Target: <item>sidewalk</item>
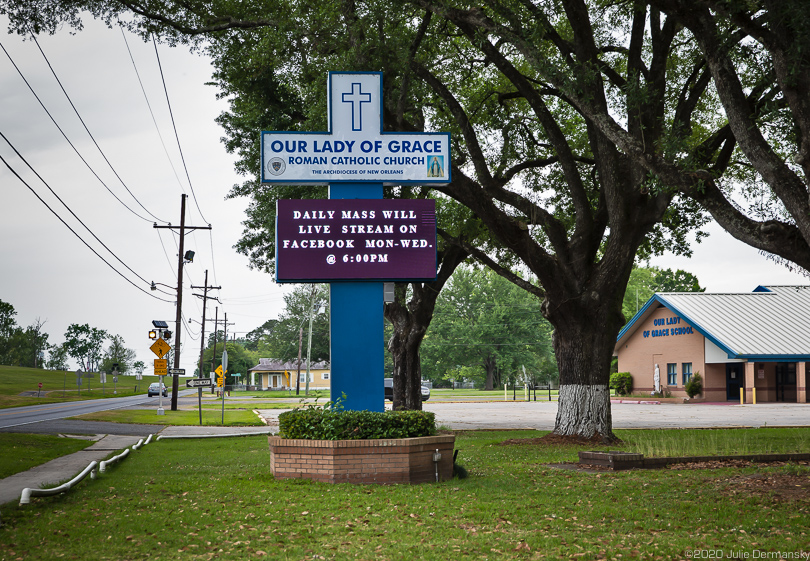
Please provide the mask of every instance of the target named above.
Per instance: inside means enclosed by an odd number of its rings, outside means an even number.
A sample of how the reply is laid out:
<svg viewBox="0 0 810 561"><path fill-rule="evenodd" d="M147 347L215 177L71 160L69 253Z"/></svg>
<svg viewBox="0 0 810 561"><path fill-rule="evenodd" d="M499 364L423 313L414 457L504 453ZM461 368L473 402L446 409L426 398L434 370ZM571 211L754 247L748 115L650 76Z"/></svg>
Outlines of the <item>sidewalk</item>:
<svg viewBox="0 0 810 561"><path fill-rule="evenodd" d="M114 435L99 435L100 439L89 447L79 452L60 457L26 471L11 476L0 480L0 505L19 500L23 488L39 488L56 485L72 479L93 461L100 461L118 451L136 444L141 437Z"/></svg>

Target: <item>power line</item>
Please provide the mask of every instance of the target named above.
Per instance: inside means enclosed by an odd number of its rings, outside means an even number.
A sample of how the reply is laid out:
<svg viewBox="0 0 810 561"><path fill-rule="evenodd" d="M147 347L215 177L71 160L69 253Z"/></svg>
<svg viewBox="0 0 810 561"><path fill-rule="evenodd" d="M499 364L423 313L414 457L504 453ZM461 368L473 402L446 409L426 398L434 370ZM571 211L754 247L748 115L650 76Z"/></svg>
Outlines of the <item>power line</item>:
<svg viewBox="0 0 810 561"><path fill-rule="evenodd" d="M182 191L184 191L182 183L178 175L177 171L169 154L155 117L153 110L150 103L130 48L123 28L122 26L121 32L138 81L153 122L165 154L175 177Z"/></svg>
<svg viewBox="0 0 810 561"><path fill-rule="evenodd" d="M134 215L144 221L150 221L149 219L137 213L119 198L100 177L82 155L57 122L26 78L13 59L0 41L0 46L20 76L42 108L65 139L80 159L94 176L117 201Z"/></svg>
<svg viewBox="0 0 810 561"><path fill-rule="evenodd" d="M168 93L164 75L161 64L156 42L153 35L152 39L160 73L168 108L180 155L192 195L199 213L204 222L208 223L201 211L190 177L188 169L186 165L175 122Z"/></svg>
<svg viewBox="0 0 810 561"><path fill-rule="evenodd" d="M163 221L148 210L132 192L113 166L89 129L55 71L37 40L35 35L32 32L32 38L37 47L44 59L53 76L88 135L115 176L130 195L137 202L140 207L156 220Z"/></svg>
<svg viewBox="0 0 810 561"><path fill-rule="evenodd" d="M148 284L150 283L125 263L82 221L51 187L21 154L1 131L0 136L12 149L15 153L57 199L83 227L117 260L144 283ZM5 164L11 169L8 163Z"/></svg>
<svg viewBox="0 0 810 561"><path fill-rule="evenodd" d="M166 302L172 302L161 298L154 295L140 287L118 270L103 257L93 248L52 208L41 197L11 166L1 154L0 159L14 176L18 178L37 198L43 204L87 247L109 267L125 280L137 289L158 300Z"/></svg>

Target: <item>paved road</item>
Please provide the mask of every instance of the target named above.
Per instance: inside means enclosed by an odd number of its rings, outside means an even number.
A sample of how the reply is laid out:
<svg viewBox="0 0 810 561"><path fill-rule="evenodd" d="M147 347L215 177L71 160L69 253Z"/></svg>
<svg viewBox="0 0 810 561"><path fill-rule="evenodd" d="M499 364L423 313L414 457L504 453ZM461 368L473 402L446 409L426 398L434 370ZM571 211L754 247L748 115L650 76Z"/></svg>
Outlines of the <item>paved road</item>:
<svg viewBox="0 0 810 561"><path fill-rule="evenodd" d="M62 433L73 434L110 434L143 436L160 431L163 425L132 425L117 423L71 420L65 418L94 412L134 407L149 407L157 410L159 399L156 397L138 396L76 401L0 409L0 432L56 434ZM196 407L196 393L193 389L179 393L179 399L188 400L187 394L195 394L194 403ZM170 408L170 399L163 398L163 406L166 411Z"/></svg>

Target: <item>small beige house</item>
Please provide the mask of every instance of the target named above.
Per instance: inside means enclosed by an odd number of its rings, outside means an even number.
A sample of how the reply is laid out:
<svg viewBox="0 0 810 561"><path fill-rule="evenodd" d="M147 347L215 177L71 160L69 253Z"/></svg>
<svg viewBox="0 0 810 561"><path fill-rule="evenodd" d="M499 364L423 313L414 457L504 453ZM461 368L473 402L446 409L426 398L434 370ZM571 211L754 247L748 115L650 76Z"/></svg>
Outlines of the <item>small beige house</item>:
<svg viewBox="0 0 810 561"><path fill-rule="evenodd" d="M746 403L759 402L782 402L807 403L808 374L810 359L810 286L760 286L750 293L719 294L707 293L656 293L619 333L614 353L618 358L618 371L632 374L634 393L649 393L658 390L676 397L686 396L684 386L697 371L703 376L703 398L707 401L739 401L741 392Z"/></svg>
<svg viewBox="0 0 810 561"><path fill-rule="evenodd" d="M296 377L299 367L298 361L285 361L269 358L261 358L258 365L248 370L252 386L256 386L261 390L287 390L296 388ZM331 379L330 363L326 361L311 363L309 385L310 389L331 389ZM306 384L306 361L302 360L300 364L300 387L304 388Z"/></svg>

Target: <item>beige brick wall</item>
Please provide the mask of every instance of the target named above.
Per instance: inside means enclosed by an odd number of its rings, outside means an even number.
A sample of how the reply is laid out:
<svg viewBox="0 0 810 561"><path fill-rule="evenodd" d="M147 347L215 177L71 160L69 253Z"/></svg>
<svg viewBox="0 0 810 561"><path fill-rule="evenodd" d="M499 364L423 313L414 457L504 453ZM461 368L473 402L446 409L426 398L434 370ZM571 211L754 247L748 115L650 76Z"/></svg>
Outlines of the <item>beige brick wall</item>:
<svg viewBox="0 0 810 561"><path fill-rule="evenodd" d="M633 377L633 393L648 394L654 390L654 372L655 364L659 364L661 389L668 388L674 396L686 396L683 386L682 371L683 363L692 363L692 373L699 371L704 378L704 386L707 386L704 344L704 337L683 320L667 308L661 307L654 312L635 332L617 352L619 372L630 372ZM676 363L676 383L673 387L667 383L667 363ZM723 369L722 387L725 388L725 370Z"/></svg>
<svg viewBox="0 0 810 561"><path fill-rule="evenodd" d="M449 435L441 436L401 439L318 441L283 439L273 436L269 437L272 470L276 478L305 478L332 483L340 482L390 484L397 483L419 483L436 481L436 465L433 461L433 454L438 449L441 454L438 469L440 482L452 478L452 460L455 436Z"/></svg>

